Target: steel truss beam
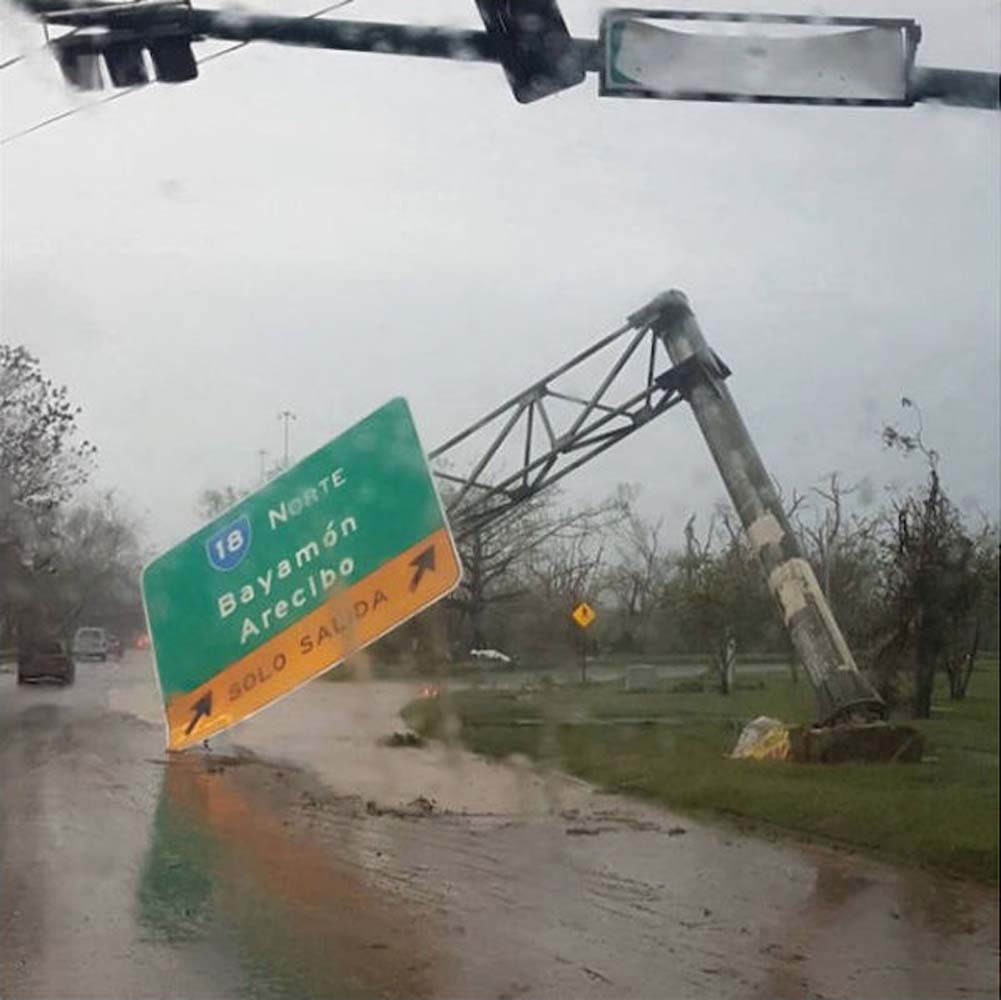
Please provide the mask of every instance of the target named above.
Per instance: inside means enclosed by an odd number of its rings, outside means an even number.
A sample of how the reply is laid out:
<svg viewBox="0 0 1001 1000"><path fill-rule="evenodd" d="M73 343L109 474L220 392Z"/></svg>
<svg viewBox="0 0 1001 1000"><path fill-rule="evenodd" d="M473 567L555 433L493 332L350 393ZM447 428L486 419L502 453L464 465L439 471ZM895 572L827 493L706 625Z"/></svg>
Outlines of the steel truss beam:
<svg viewBox="0 0 1001 1000"><path fill-rule="evenodd" d="M435 475L446 488L446 506L454 533L460 539L514 513L515 509L682 401L686 382L700 362L693 358L671 367L659 335L647 324L630 320L492 411L430 453ZM488 435L488 442L468 474L454 473L445 463L479 431ZM571 392L566 384L582 377L584 363L599 358L607 363L589 396ZM633 357L645 357L645 377L637 380L637 372L625 370ZM500 458L516 451L520 464L514 471L500 468ZM716 355L712 357L724 379L731 373ZM549 402L555 400L562 404L562 421ZM625 396L625 401L610 405L608 398Z"/></svg>

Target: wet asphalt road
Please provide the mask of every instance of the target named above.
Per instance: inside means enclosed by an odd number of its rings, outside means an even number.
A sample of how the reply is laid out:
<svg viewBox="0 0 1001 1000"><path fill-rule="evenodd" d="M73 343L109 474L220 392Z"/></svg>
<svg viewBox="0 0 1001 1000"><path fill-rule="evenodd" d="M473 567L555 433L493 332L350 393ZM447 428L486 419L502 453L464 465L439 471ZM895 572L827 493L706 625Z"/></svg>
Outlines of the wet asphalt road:
<svg viewBox="0 0 1001 1000"><path fill-rule="evenodd" d="M201 751L167 760L149 659L135 652L120 664L81 664L73 688L17 687L11 674L0 673L0 993L11 998L100 997L272 998L301 997L853 997L987 997L997 995L998 911L993 892L825 850L772 842L682 818L518 763L491 764L452 748L394 749L379 746L414 689L398 683L312 684Z"/></svg>

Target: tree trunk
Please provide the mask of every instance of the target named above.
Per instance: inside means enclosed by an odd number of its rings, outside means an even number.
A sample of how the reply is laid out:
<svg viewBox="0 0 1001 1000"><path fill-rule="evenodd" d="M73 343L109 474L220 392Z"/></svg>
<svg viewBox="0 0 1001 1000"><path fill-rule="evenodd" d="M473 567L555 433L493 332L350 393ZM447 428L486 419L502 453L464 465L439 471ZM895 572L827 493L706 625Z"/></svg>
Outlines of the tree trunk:
<svg viewBox="0 0 1001 1000"><path fill-rule="evenodd" d="M959 680L958 689L955 695L955 699L964 699L966 695L974 667L975 661L979 646L980 638L980 622L978 618L975 625L975 628L971 646L966 658L965 664L959 668L962 674Z"/></svg>
<svg viewBox="0 0 1001 1000"><path fill-rule="evenodd" d="M915 682L915 688L913 702L913 713L915 718L930 718L932 698L934 689L934 679L936 664L934 645L927 633L927 625L923 624L919 630L919 635L916 659Z"/></svg>
<svg viewBox="0 0 1001 1000"><path fill-rule="evenodd" d="M471 629L471 649L482 649L487 648L486 643L483 619L484 619L484 609L482 601L474 597L471 601L469 610Z"/></svg>
<svg viewBox="0 0 1001 1000"><path fill-rule="evenodd" d="M471 633L471 649L487 649L485 636L484 619L486 608L483 579L483 562L482 539L480 533L476 532L473 537L472 558L469 562L469 600L468 611L470 619Z"/></svg>
<svg viewBox="0 0 1001 1000"><path fill-rule="evenodd" d="M736 640L728 634L717 648L716 660L721 694L728 695L732 692L736 663Z"/></svg>

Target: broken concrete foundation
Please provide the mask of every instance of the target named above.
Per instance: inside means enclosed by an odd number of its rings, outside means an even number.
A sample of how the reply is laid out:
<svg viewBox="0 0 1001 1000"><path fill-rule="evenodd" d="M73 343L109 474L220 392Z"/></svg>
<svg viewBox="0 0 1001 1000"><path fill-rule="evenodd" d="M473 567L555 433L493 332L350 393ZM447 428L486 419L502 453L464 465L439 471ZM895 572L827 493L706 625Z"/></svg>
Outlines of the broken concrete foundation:
<svg viewBox="0 0 1001 1000"><path fill-rule="evenodd" d="M924 749L924 737L913 727L882 722L822 727L794 727L789 729L789 759L803 763L861 763L920 762Z"/></svg>

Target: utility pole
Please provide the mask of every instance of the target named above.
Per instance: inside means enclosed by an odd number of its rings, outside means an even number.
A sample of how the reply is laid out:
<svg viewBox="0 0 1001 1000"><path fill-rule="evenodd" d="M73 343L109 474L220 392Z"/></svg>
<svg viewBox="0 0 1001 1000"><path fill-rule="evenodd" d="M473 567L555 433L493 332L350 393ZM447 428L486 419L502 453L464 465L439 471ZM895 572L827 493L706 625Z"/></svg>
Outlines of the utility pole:
<svg viewBox="0 0 1001 1000"><path fill-rule="evenodd" d="M263 448L257 450L257 452L259 463L259 484L263 485L266 479L266 466L267 450Z"/></svg>
<svg viewBox="0 0 1001 1000"><path fill-rule="evenodd" d="M283 469L288 469L290 458L290 422L297 420L296 414L290 410L287 409L279 412L278 419L283 422L283 440L284 444L283 453Z"/></svg>
<svg viewBox="0 0 1001 1000"><path fill-rule="evenodd" d="M727 370L708 346L684 293L673 289L661 295L630 317L631 324L647 327L659 335L675 366L690 365L681 392L689 403L780 610L788 634L815 690L821 724L868 721L885 717L886 705L858 668L816 578L783 509L772 480L753 443L724 380Z"/></svg>

